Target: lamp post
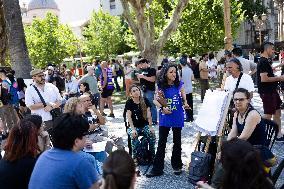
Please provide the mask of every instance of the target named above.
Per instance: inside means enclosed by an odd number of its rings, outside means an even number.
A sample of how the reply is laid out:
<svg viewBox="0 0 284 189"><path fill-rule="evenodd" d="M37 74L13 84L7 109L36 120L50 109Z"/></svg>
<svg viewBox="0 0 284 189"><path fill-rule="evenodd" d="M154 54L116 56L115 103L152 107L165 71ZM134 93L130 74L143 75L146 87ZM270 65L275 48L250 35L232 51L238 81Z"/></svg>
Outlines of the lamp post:
<svg viewBox="0 0 284 189"><path fill-rule="evenodd" d="M261 19L259 19L259 16L255 14L253 17L253 21L254 21L257 28L259 32L259 42L261 46L262 42L262 37L261 33L263 26L264 26L267 19L267 16L264 12L261 16Z"/></svg>

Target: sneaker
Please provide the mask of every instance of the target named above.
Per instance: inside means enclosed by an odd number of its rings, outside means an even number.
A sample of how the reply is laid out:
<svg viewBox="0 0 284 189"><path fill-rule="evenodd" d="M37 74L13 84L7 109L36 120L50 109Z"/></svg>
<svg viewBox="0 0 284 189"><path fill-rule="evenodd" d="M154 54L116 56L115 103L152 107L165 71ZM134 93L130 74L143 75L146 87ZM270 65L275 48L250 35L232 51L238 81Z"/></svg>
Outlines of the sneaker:
<svg viewBox="0 0 284 189"><path fill-rule="evenodd" d="M173 171L175 175L181 175L182 173L182 169L180 168L176 168L178 169L174 169Z"/></svg>
<svg viewBox="0 0 284 189"><path fill-rule="evenodd" d="M108 115L103 112L101 115L103 116L107 116Z"/></svg>
<svg viewBox="0 0 284 189"><path fill-rule="evenodd" d="M116 118L115 117L113 113L111 114L109 114L108 117Z"/></svg>

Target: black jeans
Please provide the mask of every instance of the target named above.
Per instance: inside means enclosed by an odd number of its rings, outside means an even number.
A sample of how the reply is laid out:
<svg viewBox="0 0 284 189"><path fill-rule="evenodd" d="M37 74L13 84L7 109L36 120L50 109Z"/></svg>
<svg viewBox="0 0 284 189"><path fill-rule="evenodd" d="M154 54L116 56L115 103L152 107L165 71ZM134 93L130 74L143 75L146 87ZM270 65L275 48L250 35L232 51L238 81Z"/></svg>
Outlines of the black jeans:
<svg viewBox="0 0 284 189"><path fill-rule="evenodd" d="M192 93L188 93L190 94L186 94L186 98L187 102L191 109L186 109L185 111L187 116L187 120L189 121L193 121L193 98Z"/></svg>
<svg viewBox="0 0 284 189"><path fill-rule="evenodd" d="M201 101L203 102L204 97L207 89L209 89L209 83L208 79L200 79L199 82L200 80L201 94Z"/></svg>
<svg viewBox="0 0 284 189"><path fill-rule="evenodd" d="M169 132L171 128L160 126L159 129L159 137L158 146L156 154L153 165L153 169L151 169L155 172L162 172L164 168L165 149L166 147L167 139ZM183 164L182 165L181 154L181 132L182 128L172 128L173 134L173 144L174 142L171 160L171 164L173 169L177 169L182 168Z"/></svg>
<svg viewBox="0 0 284 189"><path fill-rule="evenodd" d="M114 76L114 80L116 91L121 91L120 87L117 80L118 77L116 76Z"/></svg>

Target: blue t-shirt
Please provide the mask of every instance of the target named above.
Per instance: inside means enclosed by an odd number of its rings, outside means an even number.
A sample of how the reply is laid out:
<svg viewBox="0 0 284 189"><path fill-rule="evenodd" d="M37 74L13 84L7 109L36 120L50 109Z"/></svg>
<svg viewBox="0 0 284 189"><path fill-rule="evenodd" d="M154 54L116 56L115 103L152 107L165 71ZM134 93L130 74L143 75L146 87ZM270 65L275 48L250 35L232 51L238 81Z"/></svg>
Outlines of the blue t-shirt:
<svg viewBox="0 0 284 189"><path fill-rule="evenodd" d="M29 184L29 189L88 189L95 183L99 180L98 174L95 167L88 158L84 155L82 151L76 152L71 151L67 150L63 150L56 148L54 148L44 152L39 158L34 168Z"/></svg>
<svg viewBox="0 0 284 189"><path fill-rule="evenodd" d="M183 107L181 94L180 90L183 84L181 81L180 84L178 87L174 86L172 86L164 90L163 91L167 100L167 102L168 106L172 113L170 114L163 114L161 110L160 109L159 114L160 126L169 127L183 127L184 125L184 111ZM160 87L159 90L161 90Z"/></svg>

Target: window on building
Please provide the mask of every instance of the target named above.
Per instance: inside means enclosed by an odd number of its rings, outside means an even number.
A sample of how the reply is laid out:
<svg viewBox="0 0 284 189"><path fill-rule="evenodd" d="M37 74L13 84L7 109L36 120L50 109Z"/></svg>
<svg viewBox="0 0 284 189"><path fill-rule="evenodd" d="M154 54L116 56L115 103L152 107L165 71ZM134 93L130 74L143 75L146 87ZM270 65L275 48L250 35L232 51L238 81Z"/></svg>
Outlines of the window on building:
<svg viewBox="0 0 284 189"><path fill-rule="evenodd" d="M33 18L36 18L36 15L33 15Z"/></svg>
<svg viewBox="0 0 284 189"><path fill-rule="evenodd" d="M110 0L110 8L111 10L116 9L116 5L115 0Z"/></svg>

